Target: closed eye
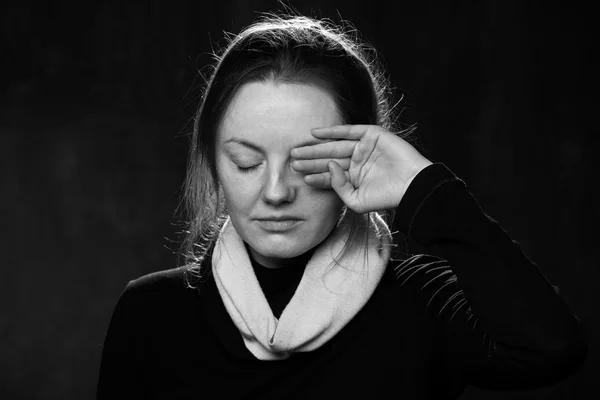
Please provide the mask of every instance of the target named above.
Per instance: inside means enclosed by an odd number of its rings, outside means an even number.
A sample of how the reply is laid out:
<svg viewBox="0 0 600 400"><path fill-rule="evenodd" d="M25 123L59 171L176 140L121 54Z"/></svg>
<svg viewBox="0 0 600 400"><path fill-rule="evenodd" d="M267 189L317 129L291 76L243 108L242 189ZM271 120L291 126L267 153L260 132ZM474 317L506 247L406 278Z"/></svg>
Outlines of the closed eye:
<svg viewBox="0 0 600 400"><path fill-rule="evenodd" d="M245 167L237 166L239 171L243 173L248 173L252 171L257 169L260 165L261 164L258 164L253 166L247 167Z"/></svg>

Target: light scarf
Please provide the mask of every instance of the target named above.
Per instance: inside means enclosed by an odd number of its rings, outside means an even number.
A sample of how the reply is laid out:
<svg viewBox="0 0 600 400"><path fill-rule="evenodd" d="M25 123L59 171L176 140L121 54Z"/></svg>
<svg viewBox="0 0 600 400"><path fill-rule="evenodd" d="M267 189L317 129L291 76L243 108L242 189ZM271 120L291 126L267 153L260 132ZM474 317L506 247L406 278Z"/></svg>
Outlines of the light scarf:
<svg viewBox="0 0 600 400"><path fill-rule="evenodd" d="M383 220L378 216L371 219L368 244L365 258L365 246L353 246L339 264L332 264L333 260L341 251L348 237L347 230L340 225L318 246L308 263L295 293L283 311L279 320L273 314L256 277L243 241L228 217L215 244L212 258L212 268L217 287L228 314L241 333L246 347L259 360L280 360L288 358L295 352L307 352L319 348L343 328L366 304L383 276L389 257L389 229Z"/></svg>

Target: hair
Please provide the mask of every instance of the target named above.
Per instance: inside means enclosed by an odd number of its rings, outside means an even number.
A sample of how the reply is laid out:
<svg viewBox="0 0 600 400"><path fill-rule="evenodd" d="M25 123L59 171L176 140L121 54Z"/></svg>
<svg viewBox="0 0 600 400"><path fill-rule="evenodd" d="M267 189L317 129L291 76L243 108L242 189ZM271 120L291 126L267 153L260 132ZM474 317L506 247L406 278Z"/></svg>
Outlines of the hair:
<svg viewBox="0 0 600 400"><path fill-rule="evenodd" d="M229 35L224 50L214 54L215 63L202 91L199 107L194 117L182 205L185 227L180 252L186 271L186 283L191 286L192 279L201 279L204 274L203 262L213 246L228 215L222 192L219 188L216 164L216 138L219 127L232 99L242 85L252 82L311 84L326 90L333 98L343 124L368 124L379 125L411 142L414 126L400 127L392 103L393 91L380 63L375 49L359 38L355 28L335 25L332 21L302 16L267 13L260 15L256 21L236 35ZM388 224L393 217L393 210L359 214L344 206L337 225L344 224L349 228L348 240L335 261L336 263L357 243L367 244L368 227L374 227L376 232L382 232L377 228L378 221Z"/></svg>

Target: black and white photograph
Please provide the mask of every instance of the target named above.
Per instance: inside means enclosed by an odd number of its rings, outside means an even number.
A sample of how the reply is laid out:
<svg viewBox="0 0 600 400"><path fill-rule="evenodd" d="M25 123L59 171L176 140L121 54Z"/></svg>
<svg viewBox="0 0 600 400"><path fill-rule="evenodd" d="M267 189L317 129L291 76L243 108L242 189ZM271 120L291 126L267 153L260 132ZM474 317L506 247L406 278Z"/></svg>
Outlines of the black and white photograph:
<svg viewBox="0 0 600 400"><path fill-rule="evenodd" d="M502 1L274 0L70 2L22 0L0 4L0 168L2 174L0 300L0 400L61 399L330 399L475 400L578 400L598 398L600 327L596 305L600 303L600 217L597 40L600 35L593 4L581 2Z"/></svg>

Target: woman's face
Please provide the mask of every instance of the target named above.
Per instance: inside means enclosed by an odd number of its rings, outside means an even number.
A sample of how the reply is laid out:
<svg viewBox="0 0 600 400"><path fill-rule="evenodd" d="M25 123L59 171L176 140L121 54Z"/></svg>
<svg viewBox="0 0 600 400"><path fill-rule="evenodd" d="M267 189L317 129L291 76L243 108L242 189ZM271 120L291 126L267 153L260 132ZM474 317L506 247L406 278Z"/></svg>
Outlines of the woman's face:
<svg viewBox="0 0 600 400"><path fill-rule="evenodd" d="M337 223L343 204L334 191L314 188L305 183L302 174L292 169L290 150L303 144L325 142L312 136L310 129L341 124L333 98L325 91L315 86L300 84L278 84L270 81L249 83L242 86L235 95L224 117L217 135L217 152L216 157L218 178L222 186L231 221L242 239L250 246L253 257L261 264L270 268L280 267L284 259L299 256L320 243L329 235ZM273 221L283 218L283 222Z"/></svg>

